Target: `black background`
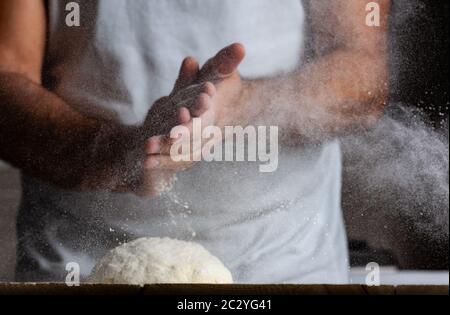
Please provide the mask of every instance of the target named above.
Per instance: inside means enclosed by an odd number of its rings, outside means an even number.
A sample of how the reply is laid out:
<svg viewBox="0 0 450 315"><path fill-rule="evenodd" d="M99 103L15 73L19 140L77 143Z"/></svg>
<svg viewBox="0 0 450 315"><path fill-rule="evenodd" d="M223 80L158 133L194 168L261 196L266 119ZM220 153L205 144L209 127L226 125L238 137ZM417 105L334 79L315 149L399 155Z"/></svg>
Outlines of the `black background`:
<svg viewBox="0 0 450 315"><path fill-rule="evenodd" d="M430 124L448 137L449 73L449 17L450 1L444 0L393 0L390 37L392 35L391 48L391 69L392 73L391 102L401 102L408 106L415 106L423 110L430 120ZM428 269L448 269L448 239L427 239L424 235L411 233L410 240L416 244L411 264L407 268ZM409 17L404 18L405 1L411 1L409 8L416 8Z"/></svg>
<svg viewBox="0 0 450 315"><path fill-rule="evenodd" d="M448 235L431 235L415 227L407 216L400 214L403 210L416 211L426 206L434 199L432 187L416 187L410 191L401 191L394 182L387 180L384 188L392 192L392 196L383 192L382 197L377 198L378 189L366 189L367 181L354 172L348 166L355 162L352 151L344 152L343 205L350 243L351 264L355 266L364 266L367 262L376 261L384 265L395 265L402 269L423 269L448 270L448 250L449 242ZM425 115L427 123L433 127L448 140L449 70L449 15L450 0L392 0L392 9L390 16L389 44L390 48L390 100L386 109L387 115L398 119L403 125L408 125L409 116L402 116L402 112L396 111L398 103L406 107L421 109ZM388 142L387 151L397 152L396 141ZM368 166L372 162L369 155L358 155ZM418 127L413 121L410 127L414 128ZM361 219L361 213L367 214ZM386 230L382 230L385 223Z"/></svg>
<svg viewBox="0 0 450 315"><path fill-rule="evenodd" d="M391 22L392 50L391 54L393 77L391 96L392 101L399 101L423 109L433 122L436 127L440 129L445 128L448 123L449 85L449 13L450 1L444 0L410 0L414 4L406 5L407 0L393 0L392 17ZM405 8L412 9L409 16L405 17Z"/></svg>

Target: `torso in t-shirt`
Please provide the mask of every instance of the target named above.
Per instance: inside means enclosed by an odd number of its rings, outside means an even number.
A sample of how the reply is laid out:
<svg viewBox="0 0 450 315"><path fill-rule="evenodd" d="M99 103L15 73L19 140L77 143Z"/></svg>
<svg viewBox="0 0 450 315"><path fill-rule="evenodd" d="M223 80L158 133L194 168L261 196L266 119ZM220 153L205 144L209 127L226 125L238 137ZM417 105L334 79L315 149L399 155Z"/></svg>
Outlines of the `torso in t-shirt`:
<svg viewBox="0 0 450 315"><path fill-rule="evenodd" d="M198 242L219 258L232 272L236 283L347 283L347 246L340 204L341 159L338 141L333 141L317 146L281 147L277 172L259 173L259 164L252 162L200 162L190 169L179 174L172 190L156 198L140 198L134 195L105 192L78 193L65 190L29 177L24 177L24 198L19 219L20 249L33 259L38 270L44 271L49 275L47 280L64 280L66 262L79 262L83 276L88 275L95 262L110 248L142 236L167 237ZM180 64L185 56L195 56L202 64L220 49L234 42L241 42L246 46L247 56L239 69L243 79L265 78L293 71L301 63L304 39L304 11L300 0L273 1L269 0L167 0L110 0L80 1L81 27L67 27L65 5L71 1L49 0L48 4L49 28L44 80L49 88L77 110L88 116L110 119L129 125L141 124L154 100L169 93L177 76Z"/></svg>

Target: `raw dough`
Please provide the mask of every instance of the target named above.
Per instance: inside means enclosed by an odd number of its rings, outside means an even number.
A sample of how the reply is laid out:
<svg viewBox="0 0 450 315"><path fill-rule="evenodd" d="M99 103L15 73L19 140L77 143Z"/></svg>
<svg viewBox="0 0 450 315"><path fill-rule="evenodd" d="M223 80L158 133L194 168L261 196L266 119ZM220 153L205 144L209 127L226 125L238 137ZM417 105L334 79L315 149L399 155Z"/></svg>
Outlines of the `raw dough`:
<svg viewBox="0 0 450 315"><path fill-rule="evenodd" d="M211 254L203 247L197 243L181 241L168 238L141 238L128 243L124 244L112 250L101 259L94 268L88 281L95 283L122 284L134 284L141 285L155 283L233 283L232 276L229 270L224 266L220 260Z"/></svg>

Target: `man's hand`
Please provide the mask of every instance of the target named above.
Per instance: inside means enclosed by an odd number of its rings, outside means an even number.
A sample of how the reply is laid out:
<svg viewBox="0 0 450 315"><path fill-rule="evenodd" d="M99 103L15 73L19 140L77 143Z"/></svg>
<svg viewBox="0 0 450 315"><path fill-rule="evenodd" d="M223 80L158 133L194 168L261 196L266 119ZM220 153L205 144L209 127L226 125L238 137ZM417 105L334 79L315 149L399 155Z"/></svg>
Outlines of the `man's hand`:
<svg viewBox="0 0 450 315"><path fill-rule="evenodd" d="M245 57L245 51L243 46L239 44L232 44L219 51L217 55L206 62L200 71L195 72L195 61L189 59L190 66L185 68L189 74L182 75L183 71L180 72L179 82L183 82L186 84L180 86L184 89L175 89L171 96L163 100L170 103L170 99L180 101L184 104L189 103L194 104L194 106L184 106L179 109L177 117L180 126L186 127L192 134L193 124L193 118L200 118L203 128L213 125L222 128L226 125L234 123L239 111L237 106L240 102L239 100L242 95L242 90L243 84L237 69L239 65ZM152 165L157 162L149 162L158 159L163 159L170 158L170 148L177 139L171 139L169 133L168 134L151 138L147 143L146 153L149 155L148 162ZM201 95L193 102L191 97L197 97L198 93L198 86L209 91L208 95ZM191 154L191 160L195 160L196 157L201 154L201 150ZM187 82L194 85L186 87ZM191 137L185 141L193 141ZM182 95L181 99L176 95Z"/></svg>
<svg viewBox="0 0 450 315"><path fill-rule="evenodd" d="M245 57L245 49L243 45L235 43L219 51L217 55L209 60L202 68L198 77L198 82L202 82L209 81L213 82L218 92L213 99L217 112L216 126L223 128L226 125L234 125L240 112L238 106L243 95L243 83L237 68ZM193 116L197 113L192 112Z"/></svg>
<svg viewBox="0 0 450 315"><path fill-rule="evenodd" d="M143 128L143 132L146 138L150 137L145 144L144 150L145 156L142 163L142 173L138 183L135 183L132 188L133 192L142 196L154 196L170 189L173 183L176 173L190 167L193 162L176 162L172 160L169 154L161 154L163 148L170 147L175 140L165 135L154 135L168 132L177 125L188 125L192 123L191 110L206 121L212 123L215 121L215 109L212 102L212 98L216 94L216 90L213 84L208 82L203 82L195 84L199 71L198 64L195 59L188 57L183 61L178 78L172 93L168 96L162 98L155 103L150 111ZM131 187L125 187L126 191ZM119 191L124 189L118 188Z"/></svg>
<svg viewBox="0 0 450 315"><path fill-rule="evenodd" d="M199 96L205 89L205 84L194 84L199 72L199 66L197 61L193 58L187 57L182 63L178 78L172 91L168 96L163 97L155 102L151 108L144 123L143 131L146 137L148 138L152 136L169 133L172 128L180 123L180 119L189 120L190 117L186 117L186 113L185 108L191 105L195 102L195 98Z"/></svg>
<svg viewBox="0 0 450 315"><path fill-rule="evenodd" d="M237 68L243 59L245 54L243 46L239 44L233 44L221 50L216 56L211 59L199 70L198 64L194 58L186 58L183 62L178 79L171 94L157 101L150 111L144 127L150 137L145 144L145 157L143 165L144 172L139 187L138 194L154 196L171 188L176 173L191 167L193 163L201 154L201 149L191 153L189 161L174 162L170 154L170 148L177 141L187 141L192 142L193 138L183 139L170 138L170 131L174 128L181 126L186 127L192 135L193 127L193 118L201 118L202 128L213 125L223 127L229 122L233 121L232 117L235 110L235 103L240 96L242 85ZM159 130L165 133L157 136Z"/></svg>

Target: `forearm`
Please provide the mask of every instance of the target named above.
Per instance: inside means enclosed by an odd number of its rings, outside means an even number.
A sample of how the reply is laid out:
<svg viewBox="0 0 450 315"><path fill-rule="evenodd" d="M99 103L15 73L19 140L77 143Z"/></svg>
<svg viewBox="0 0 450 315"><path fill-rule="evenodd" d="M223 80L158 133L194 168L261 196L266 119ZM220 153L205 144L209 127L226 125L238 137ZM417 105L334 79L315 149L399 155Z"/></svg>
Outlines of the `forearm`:
<svg viewBox="0 0 450 315"><path fill-rule="evenodd" d="M48 91L39 85L18 74L0 72L0 158L6 160L26 173L41 179L66 188L85 190L86 189L113 189L127 176L129 171L124 167L127 155L135 146L130 140L138 131L134 128L129 128L110 122L93 119L84 116L73 109L55 94Z"/></svg>
<svg viewBox="0 0 450 315"><path fill-rule="evenodd" d="M307 65L302 69L288 76L265 80L244 82L244 92L237 110L238 115L244 124L252 123L279 126L282 134L289 138L296 136L304 141L318 141L357 129L369 127L378 117L383 107L387 92L387 66L383 53L373 54L342 49L319 58Z"/></svg>

